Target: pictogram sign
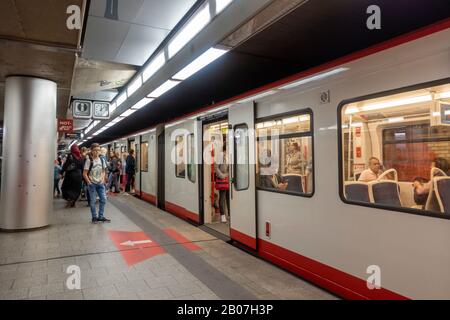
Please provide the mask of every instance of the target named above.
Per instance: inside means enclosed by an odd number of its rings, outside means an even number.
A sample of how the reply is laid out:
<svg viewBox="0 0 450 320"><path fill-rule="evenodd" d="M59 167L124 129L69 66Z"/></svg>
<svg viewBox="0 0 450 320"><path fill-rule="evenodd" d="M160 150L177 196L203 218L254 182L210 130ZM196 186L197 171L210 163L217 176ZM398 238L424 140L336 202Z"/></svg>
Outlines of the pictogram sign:
<svg viewBox="0 0 450 320"><path fill-rule="evenodd" d="M146 260L151 258L157 255L164 254L165 250L156 242L148 236L143 232L136 232L114 231L108 231L109 236L118 250L120 251L122 256L126 262L128 266L132 266Z"/></svg>

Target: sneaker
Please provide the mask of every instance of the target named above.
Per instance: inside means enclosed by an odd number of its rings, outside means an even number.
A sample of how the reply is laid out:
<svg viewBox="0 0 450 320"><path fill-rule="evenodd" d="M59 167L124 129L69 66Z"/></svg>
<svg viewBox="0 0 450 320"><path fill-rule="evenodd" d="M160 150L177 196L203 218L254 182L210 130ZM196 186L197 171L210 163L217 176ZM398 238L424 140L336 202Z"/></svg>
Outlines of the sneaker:
<svg viewBox="0 0 450 320"><path fill-rule="evenodd" d="M98 219L96 218L92 218L92 222L93 224L97 224L98 223Z"/></svg>
<svg viewBox="0 0 450 320"><path fill-rule="evenodd" d="M226 223L227 221L226 216L225 215L221 215L221 222Z"/></svg>
<svg viewBox="0 0 450 320"><path fill-rule="evenodd" d="M111 220L104 217L101 217L96 220L99 222L104 222L108 223L112 221Z"/></svg>

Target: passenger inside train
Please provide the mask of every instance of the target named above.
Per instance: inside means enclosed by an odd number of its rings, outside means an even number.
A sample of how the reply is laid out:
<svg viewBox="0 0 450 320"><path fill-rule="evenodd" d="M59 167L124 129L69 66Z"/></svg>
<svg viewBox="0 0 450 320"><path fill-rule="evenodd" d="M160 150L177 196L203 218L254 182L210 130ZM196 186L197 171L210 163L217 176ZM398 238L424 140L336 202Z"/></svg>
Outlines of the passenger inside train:
<svg viewBox="0 0 450 320"><path fill-rule="evenodd" d="M411 209L433 214L450 214L450 84L433 87L395 94L350 103L342 107L342 162L344 179L343 194L348 201L362 202L370 204Z"/></svg>
<svg viewBox="0 0 450 320"><path fill-rule="evenodd" d="M256 124L258 146L257 177L257 185L258 189L263 190L290 193L300 195L311 195L313 191L313 164L312 157L313 153L312 142L311 114L306 113L293 116L292 114L282 118L266 120Z"/></svg>
<svg viewBox="0 0 450 320"><path fill-rule="evenodd" d="M228 120L224 120L204 125L204 183L205 215L205 225L228 236L229 236L230 216L230 194L229 155L228 140L227 142L228 132Z"/></svg>

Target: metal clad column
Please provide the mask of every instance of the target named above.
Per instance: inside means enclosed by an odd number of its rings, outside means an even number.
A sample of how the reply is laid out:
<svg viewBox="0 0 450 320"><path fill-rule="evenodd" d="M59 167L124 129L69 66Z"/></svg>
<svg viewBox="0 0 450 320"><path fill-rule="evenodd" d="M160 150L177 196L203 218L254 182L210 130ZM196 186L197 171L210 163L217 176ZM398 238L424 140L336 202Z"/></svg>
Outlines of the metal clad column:
<svg viewBox="0 0 450 320"><path fill-rule="evenodd" d="M0 206L0 229L7 230L19 230L43 227L48 225L49 216L53 208L53 166L56 153L56 108L57 86L55 82L31 77L14 76L6 78L5 97L3 155Z"/></svg>

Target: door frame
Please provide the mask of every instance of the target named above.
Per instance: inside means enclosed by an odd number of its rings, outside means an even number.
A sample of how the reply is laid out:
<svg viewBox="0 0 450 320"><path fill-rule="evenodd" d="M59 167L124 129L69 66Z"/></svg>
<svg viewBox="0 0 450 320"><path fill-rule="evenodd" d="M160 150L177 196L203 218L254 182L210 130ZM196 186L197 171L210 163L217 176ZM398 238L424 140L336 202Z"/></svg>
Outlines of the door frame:
<svg viewBox="0 0 450 320"><path fill-rule="evenodd" d="M243 125L247 126L248 131L254 130L253 143L253 152L255 164L249 164L254 167L249 169L249 175L251 170L254 174L253 178L254 188L254 192L253 196L255 208L254 216L255 226L255 248L247 246L245 243L242 243L232 237L231 234L232 227L230 222L230 236L232 240L237 242L245 246L249 250L257 252L259 249L259 235L258 202L257 191L256 181L257 183L256 174L256 162L258 161L257 148L256 123L256 114L257 108L255 101L251 101L252 105L251 106L247 105L251 102L249 102L239 107L244 108L252 108L253 122L253 126L250 126L248 122L242 121L235 124L229 124L229 130L232 130L233 135L232 140L232 147L229 148L229 157L231 156L230 151L232 151L233 163L230 169L230 173L232 173L232 179L235 180L235 172L236 168L235 159L236 155L235 150L235 140L234 133L237 126ZM235 190L231 190L231 183L230 185L230 204L232 201L232 193L248 190L248 188L240 191ZM250 148L250 138L248 135L249 143L249 156L252 151ZM249 183L251 183L251 175L249 178ZM236 184L234 180L232 184ZM230 217L230 221L233 219Z"/></svg>
<svg viewBox="0 0 450 320"><path fill-rule="evenodd" d="M200 166L199 173L199 177L200 181L199 186L199 207L200 221L200 225L205 225L204 220L205 222L205 211L204 202L205 196L204 191L205 193L204 176L204 161L203 157L205 149L203 138L204 136L204 129L205 125L221 122L226 120L228 123L228 111L224 112L222 111L199 120L201 123L201 160L199 166ZM231 210L230 213L231 216Z"/></svg>
<svg viewBox="0 0 450 320"><path fill-rule="evenodd" d="M157 207L162 210L165 210L165 130L162 130L157 137L157 142L156 140L157 146Z"/></svg>

